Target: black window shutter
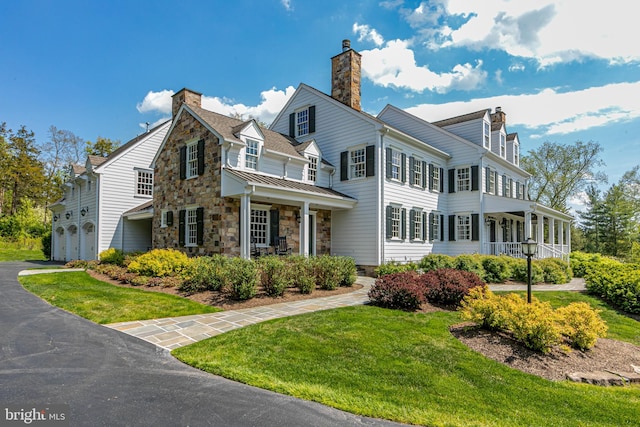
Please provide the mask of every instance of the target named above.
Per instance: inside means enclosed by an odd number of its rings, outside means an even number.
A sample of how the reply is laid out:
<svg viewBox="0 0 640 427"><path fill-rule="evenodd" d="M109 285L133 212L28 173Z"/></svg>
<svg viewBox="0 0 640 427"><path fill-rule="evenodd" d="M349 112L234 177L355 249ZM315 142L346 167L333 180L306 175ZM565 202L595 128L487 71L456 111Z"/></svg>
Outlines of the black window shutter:
<svg viewBox="0 0 640 427"><path fill-rule="evenodd" d="M406 171L406 154L402 153L404 154L401 154L401 180L404 184L407 180Z"/></svg>
<svg viewBox="0 0 640 427"><path fill-rule="evenodd" d="M196 210L196 242L198 246L202 246L204 242L203 238L204 236L204 208L199 206Z"/></svg>
<svg viewBox="0 0 640 427"><path fill-rule="evenodd" d="M435 231L433 226L434 220L434 215L436 215L432 212L430 212L428 217L429 219L428 228L429 226L429 240L432 241L434 240L434 231Z"/></svg>
<svg viewBox="0 0 640 427"><path fill-rule="evenodd" d="M198 175L202 175L204 173L205 163L205 154L204 143L205 143L204 139L200 139L198 142L197 153L198 171Z"/></svg>
<svg viewBox="0 0 640 427"><path fill-rule="evenodd" d="M385 151L385 162L386 166L385 168L386 174L386 178L392 178L392 149L390 148L386 148Z"/></svg>
<svg viewBox="0 0 640 427"><path fill-rule="evenodd" d="M310 106L308 111L309 117L309 133L314 133L315 131L315 106Z"/></svg>
<svg viewBox="0 0 640 427"><path fill-rule="evenodd" d="M412 156L410 156L409 159L409 174L410 184L415 184L414 176L415 174L415 165L416 159Z"/></svg>
<svg viewBox="0 0 640 427"><path fill-rule="evenodd" d="M474 191L478 191L479 189L479 166L475 165L476 166L471 166L471 190Z"/></svg>
<svg viewBox="0 0 640 427"><path fill-rule="evenodd" d="M471 214L471 227L472 241L479 241L479 234L480 230L479 225L479 214Z"/></svg>
<svg viewBox="0 0 640 427"><path fill-rule="evenodd" d="M485 192L489 193L490 189L490 179L491 169L488 167L486 167L485 170Z"/></svg>
<svg viewBox="0 0 640 427"><path fill-rule="evenodd" d="M348 167L349 169L348 160L349 155L348 151L344 151L340 153L340 180L343 181L348 180Z"/></svg>
<svg viewBox="0 0 640 427"><path fill-rule="evenodd" d="M375 176L375 147L374 145L371 145L367 146L365 151L366 155L366 162L365 166L366 172L366 176L369 177Z"/></svg>
<svg viewBox="0 0 640 427"><path fill-rule="evenodd" d="M406 224L406 209L404 208L402 209L401 210L401 236L399 236L403 239L406 239L406 233L407 229Z"/></svg>
<svg viewBox="0 0 640 427"><path fill-rule="evenodd" d="M434 187L434 166L433 164L429 164L428 167L428 178L429 182L428 186L429 190L435 190Z"/></svg>
<svg viewBox="0 0 640 427"><path fill-rule="evenodd" d="M422 187L426 189L429 182L429 176L427 174L428 169L428 165L426 161L422 161L422 169L421 167L422 173Z"/></svg>
<svg viewBox="0 0 640 427"><path fill-rule="evenodd" d="M185 245L185 234L186 228L185 230L186 211L184 210L180 210L179 213L179 246L184 247Z"/></svg>
<svg viewBox="0 0 640 427"><path fill-rule="evenodd" d="M168 226L172 226L173 224L173 212L171 211L167 211L166 214L166 225Z"/></svg>
<svg viewBox="0 0 640 427"><path fill-rule="evenodd" d="M180 161L180 179L186 179L186 146L182 146L179 151Z"/></svg>
<svg viewBox="0 0 640 427"><path fill-rule="evenodd" d="M409 226L410 232L409 236L410 240L413 240L415 235L415 219L416 211L412 209L409 213Z"/></svg>
<svg viewBox="0 0 640 427"><path fill-rule="evenodd" d="M276 246L277 242L277 239L279 235L279 210L275 209L270 210L270 222L269 226L270 234L271 246Z"/></svg>
<svg viewBox="0 0 640 427"><path fill-rule="evenodd" d="M386 228L386 238L389 239L392 237L392 207L387 205L386 210L385 222Z"/></svg>
<svg viewBox="0 0 640 427"><path fill-rule="evenodd" d="M455 222L456 216L454 215L449 215L448 220L449 240L450 241L455 241Z"/></svg>
<svg viewBox="0 0 640 427"><path fill-rule="evenodd" d="M444 241L444 215L440 215L440 241Z"/></svg>
<svg viewBox="0 0 640 427"><path fill-rule="evenodd" d="M448 172L448 192L450 193L454 193L455 191L455 169L449 169Z"/></svg>
<svg viewBox="0 0 640 427"><path fill-rule="evenodd" d="M444 168L440 168L440 174L439 172L440 180L440 187L439 191L442 193L444 193Z"/></svg>
<svg viewBox="0 0 640 427"><path fill-rule="evenodd" d="M423 211L422 214L422 218L421 216L422 226L422 240L425 241L427 240L428 233L428 229L426 228L430 225L427 222L428 217L427 216Z"/></svg>
<svg viewBox="0 0 640 427"><path fill-rule="evenodd" d="M289 136L291 137L295 137L295 113L291 113L289 116Z"/></svg>

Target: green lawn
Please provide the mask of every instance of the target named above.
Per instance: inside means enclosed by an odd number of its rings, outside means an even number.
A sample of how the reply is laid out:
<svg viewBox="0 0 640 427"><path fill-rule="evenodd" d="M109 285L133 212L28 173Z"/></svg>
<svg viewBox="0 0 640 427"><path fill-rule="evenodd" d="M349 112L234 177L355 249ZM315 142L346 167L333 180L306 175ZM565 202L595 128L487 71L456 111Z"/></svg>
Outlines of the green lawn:
<svg viewBox="0 0 640 427"><path fill-rule="evenodd" d="M509 368L468 349L449 333L449 326L460 321L457 312L440 312L425 314L409 313L368 306L358 306L275 320L237 330L172 351L177 358L200 369L238 381L324 404L361 415L432 426L635 426L640 418L640 387L602 387L566 382L553 382ZM603 315L609 323L610 336L639 343L640 323L608 310ZM589 296L558 292L535 295L559 305L569 299L585 299L602 309L602 304Z"/></svg>
<svg viewBox="0 0 640 427"><path fill-rule="evenodd" d="M13 261L42 261L46 260L42 251L43 250L16 249L17 248L4 247L6 248L0 248L0 262Z"/></svg>
<svg viewBox="0 0 640 427"><path fill-rule="evenodd" d="M99 281L91 277L85 272L58 272L54 273L20 276L19 280L25 289L39 296L51 304L100 324L168 317L182 316L220 311L216 308L173 295L116 286Z"/></svg>

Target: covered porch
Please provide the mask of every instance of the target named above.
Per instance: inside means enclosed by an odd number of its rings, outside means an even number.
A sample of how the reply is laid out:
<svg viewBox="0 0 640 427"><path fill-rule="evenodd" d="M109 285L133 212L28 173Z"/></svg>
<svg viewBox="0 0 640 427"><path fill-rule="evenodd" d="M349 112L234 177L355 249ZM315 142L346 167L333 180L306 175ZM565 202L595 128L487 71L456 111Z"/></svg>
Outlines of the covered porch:
<svg viewBox="0 0 640 427"><path fill-rule="evenodd" d="M357 200L331 189L282 178L233 169L225 166L223 173L222 196L239 200L239 235L238 240L240 257L249 258L257 254L277 253L279 239L284 238L291 254L307 256L330 253L331 212L335 210L350 209L356 205Z"/></svg>
<svg viewBox="0 0 640 427"><path fill-rule="evenodd" d="M524 258L521 249L521 242L530 237L538 243L536 258L558 258L568 261L571 250L571 222L574 217L534 202L519 200L490 195L485 195L484 202L484 236L482 250L484 254L502 255Z"/></svg>

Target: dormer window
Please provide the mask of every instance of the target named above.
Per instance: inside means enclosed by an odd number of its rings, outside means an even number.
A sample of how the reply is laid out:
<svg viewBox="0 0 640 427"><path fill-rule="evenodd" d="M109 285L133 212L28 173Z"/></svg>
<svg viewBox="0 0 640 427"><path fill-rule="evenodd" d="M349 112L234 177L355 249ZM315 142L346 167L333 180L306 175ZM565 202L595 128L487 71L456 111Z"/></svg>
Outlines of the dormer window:
<svg viewBox="0 0 640 427"><path fill-rule="evenodd" d="M506 137L505 135L501 133L500 136L500 156L504 158L506 158Z"/></svg>
<svg viewBox="0 0 640 427"><path fill-rule="evenodd" d="M312 182L316 182L317 178L318 158L319 157L312 156L308 156L309 164L308 163L307 175L307 179Z"/></svg>
<svg viewBox="0 0 640 427"><path fill-rule="evenodd" d="M491 145L491 127L489 123L487 122L483 122L484 124L484 139L483 137L484 148L490 149Z"/></svg>
<svg viewBox="0 0 640 427"><path fill-rule="evenodd" d="M519 144L514 144L513 148L514 150L514 158L513 160L515 165L518 166L519 166L519 157L520 159L519 152Z"/></svg>
<svg viewBox="0 0 640 427"><path fill-rule="evenodd" d="M253 169L257 169L258 158L259 150L259 142L255 140L247 139L246 142L245 165L248 168Z"/></svg>

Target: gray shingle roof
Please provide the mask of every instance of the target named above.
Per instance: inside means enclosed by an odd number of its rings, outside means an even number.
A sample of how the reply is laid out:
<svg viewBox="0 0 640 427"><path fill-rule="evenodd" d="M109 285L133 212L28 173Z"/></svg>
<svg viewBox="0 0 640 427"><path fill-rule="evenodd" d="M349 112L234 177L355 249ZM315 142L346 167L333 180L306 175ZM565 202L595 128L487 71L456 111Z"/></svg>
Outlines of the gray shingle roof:
<svg viewBox="0 0 640 427"><path fill-rule="evenodd" d="M489 111L485 109L475 112L438 121L430 123L439 127L443 127L472 120L480 119Z"/></svg>
<svg viewBox="0 0 640 427"><path fill-rule="evenodd" d="M153 205L153 202L154 201L150 200L146 202L123 213L123 215L126 215L134 213L142 212L151 209Z"/></svg>

